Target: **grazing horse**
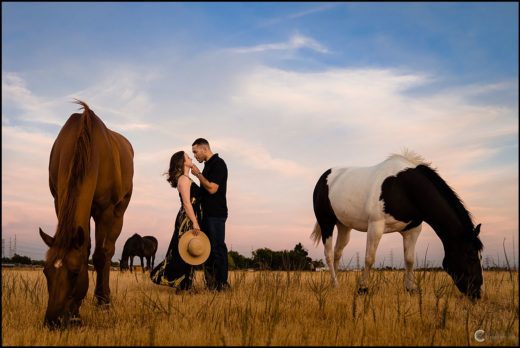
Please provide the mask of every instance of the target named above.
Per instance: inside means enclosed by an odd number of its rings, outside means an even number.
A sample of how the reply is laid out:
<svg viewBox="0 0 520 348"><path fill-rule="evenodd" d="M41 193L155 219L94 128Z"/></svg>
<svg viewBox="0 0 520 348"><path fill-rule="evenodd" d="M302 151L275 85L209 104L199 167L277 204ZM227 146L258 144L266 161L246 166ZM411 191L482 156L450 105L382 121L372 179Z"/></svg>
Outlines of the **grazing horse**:
<svg viewBox="0 0 520 348"><path fill-rule="evenodd" d="M156 238L152 236L146 236L142 237L138 234L133 234L125 243L122 254L122 258L120 261L120 267L121 271L128 269L132 272L133 268L133 262L134 256L140 257L142 270L144 273L145 269L152 270L154 266L155 256L158 246L158 242ZM147 264L147 268L144 267L143 258L146 258ZM130 266L127 264L130 258Z"/></svg>
<svg viewBox="0 0 520 348"><path fill-rule="evenodd" d="M362 293L366 292L369 272L374 262L376 250L381 237L384 233L399 232L403 238L405 266L405 288L409 291L416 290L413 273L415 246L423 221L431 226L442 242L445 254L442 264L445 271L451 276L459 290L473 299L480 298L483 280L480 253L483 247L478 235L480 231L480 224L475 227L470 214L457 195L429 164L416 154L410 151L405 151L402 155L394 154L381 163L370 167L339 167L326 170L318 180L313 193L314 212L317 220L311 237L318 245L320 237L323 243L326 261L330 271L333 283L337 286L337 277L338 265L344 248L349 241L351 229L367 232L367 239L364 271L361 278L358 291ZM334 252L332 246L332 234L335 225L338 232Z"/></svg>
<svg viewBox="0 0 520 348"><path fill-rule="evenodd" d="M90 235L90 218L95 220L95 250L93 254L93 261L97 276L96 287L94 293L98 304L105 305L110 302L109 275L112 257L115 250L115 243L121 231L123 223L123 216L131 198L133 183L133 149L129 141L121 135L107 128L101 119L83 101L75 100L84 109L82 114L72 114L62 128L52 147L49 164L49 186L54 199L54 206L58 221L55 237L48 236L40 227L40 236L48 247L44 269L48 290L48 303L45 315L44 323L51 328L66 325L70 322L81 323L79 316L79 308L88 290L88 260L91 248Z"/></svg>

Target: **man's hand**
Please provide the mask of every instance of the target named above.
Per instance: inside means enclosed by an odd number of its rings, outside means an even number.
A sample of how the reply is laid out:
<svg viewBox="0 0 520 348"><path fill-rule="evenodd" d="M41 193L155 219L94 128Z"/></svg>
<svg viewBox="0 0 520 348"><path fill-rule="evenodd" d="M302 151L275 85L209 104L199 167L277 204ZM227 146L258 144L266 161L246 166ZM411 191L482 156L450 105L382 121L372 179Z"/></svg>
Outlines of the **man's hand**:
<svg viewBox="0 0 520 348"><path fill-rule="evenodd" d="M191 170L192 174L196 176L201 173L201 172L197 166L193 164L191 168Z"/></svg>

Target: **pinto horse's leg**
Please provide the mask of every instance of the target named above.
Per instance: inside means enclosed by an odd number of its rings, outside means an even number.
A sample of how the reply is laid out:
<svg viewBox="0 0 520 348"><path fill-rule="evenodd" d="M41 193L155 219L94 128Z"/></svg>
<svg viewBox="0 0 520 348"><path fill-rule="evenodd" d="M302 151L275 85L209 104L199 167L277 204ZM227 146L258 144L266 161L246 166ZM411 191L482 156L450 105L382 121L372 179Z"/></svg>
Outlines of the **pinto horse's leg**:
<svg viewBox="0 0 520 348"><path fill-rule="evenodd" d="M336 225L338 230L338 233L334 250L334 266L335 274L338 275L339 262L341 258L343 250L348 243L349 242L351 229L338 222Z"/></svg>
<svg viewBox="0 0 520 348"><path fill-rule="evenodd" d="M331 277L331 280L333 284L333 286L337 286L338 284L337 279L334 268L334 263L333 242L332 233L324 242L324 253L326 262L328 266Z"/></svg>
<svg viewBox="0 0 520 348"><path fill-rule="evenodd" d="M421 225L413 228L405 231L400 232L403 237L404 257L406 270L404 280L405 285L405 289L410 292L415 292L417 289L414 279L413 270L415 254L415 247L417 239L421 231Z"/></svg>
<svg viewBox="0 0 520 348"><path fill-rule="evenodd" d="M374 221L368 223L367 238L366 250L365 257L365 265L358 289L358 293L362 294L368 292L368 286L367 286L369 275L370 270L375 260L375 256L378 245L381 238L384 232L385 224L385 220L380 220Z"/></svg>

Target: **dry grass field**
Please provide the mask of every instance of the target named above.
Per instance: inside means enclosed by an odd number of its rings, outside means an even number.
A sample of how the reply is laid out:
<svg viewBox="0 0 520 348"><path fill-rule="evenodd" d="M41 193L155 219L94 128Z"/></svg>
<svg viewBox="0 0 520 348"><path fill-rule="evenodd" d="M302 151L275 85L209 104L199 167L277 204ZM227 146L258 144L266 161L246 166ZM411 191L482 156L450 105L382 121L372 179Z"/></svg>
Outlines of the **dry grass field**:
<svg viewBox="0 0 520 348"><path fill-rule="evenodd" d="M195 293L176 294L172 289L155 285L149 281L148 274L111 271L111 285L113 305L108 309L99 309L93 302L94 272L89 272L90 281L89 292L81 308L83 326L71 329L51 331L42 326L47 299L46 282L41 269L2 269L2 346L23 346L140 345L144 346L161 345L299 345L406 345L436 346L441 345L518 345L518 272L485 272L485 293L482 300L473 304L459 293L446 273L430 271L415 271L420 293L409 295L403 288L403 271L373 271L371 279L371 287L367 295L356 295L357 279L361 273L356 271L340 272L339 287L331 289L328 272L254 272L238 271L230 272L231 291L222 293L212 292L202 289L202 273L197 273ZM483 343L475 341L474 334L477 329L485 330Z"/></svg>

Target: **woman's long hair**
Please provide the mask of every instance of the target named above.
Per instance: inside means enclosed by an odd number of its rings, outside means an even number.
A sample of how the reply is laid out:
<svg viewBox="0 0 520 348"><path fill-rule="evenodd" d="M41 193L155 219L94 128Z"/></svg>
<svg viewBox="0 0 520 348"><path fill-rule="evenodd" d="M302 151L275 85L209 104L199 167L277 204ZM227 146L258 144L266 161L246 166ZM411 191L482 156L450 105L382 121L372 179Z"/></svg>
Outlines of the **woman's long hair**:
<svg viewBox="0 0 520 348"><path fill-rule="evenodd" d="M164 173L168 176L166 180L169 182L172 187L176 188L178 183L178 178L184 173L185 155L184 151L178 151L171 156L169 168L168 173Z"/></svg>

